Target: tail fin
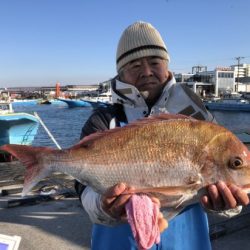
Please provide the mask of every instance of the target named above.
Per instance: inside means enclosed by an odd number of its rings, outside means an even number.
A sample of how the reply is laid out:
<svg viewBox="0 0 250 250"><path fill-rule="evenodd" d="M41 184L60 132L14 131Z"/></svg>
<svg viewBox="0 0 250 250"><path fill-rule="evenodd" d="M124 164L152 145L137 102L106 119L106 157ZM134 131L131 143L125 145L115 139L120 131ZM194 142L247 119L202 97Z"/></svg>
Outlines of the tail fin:
<svg viewBox="0 0 250 250"><path fill-rule="evenodd" d="M45 152L48 153L55 150L50 148L42 147L35 147L22 145L8 144L7 144L1 147L0 146L0 150L6 151L15 157L22 163L23 163L26 168L24 179L24 185L22 193L22 196L25 196L39 181L47 176L48 176L51 171L48 166L43 165L39 162L38 158L41 158L41 152ZM40 155L40 157L37 156Z"/></svg>

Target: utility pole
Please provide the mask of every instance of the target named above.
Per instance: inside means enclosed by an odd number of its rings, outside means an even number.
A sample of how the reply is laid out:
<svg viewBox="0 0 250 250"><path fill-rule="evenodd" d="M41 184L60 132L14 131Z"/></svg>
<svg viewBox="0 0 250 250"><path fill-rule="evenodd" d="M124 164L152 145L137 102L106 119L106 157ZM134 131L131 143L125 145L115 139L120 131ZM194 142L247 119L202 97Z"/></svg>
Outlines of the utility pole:
<svg viewBox="0 0 250 250"><path fill-rule="evenodd" d="M238 63L237 79L237 86L236 84L237 88L236 86L236 92L238 92L239 84L239 70L240 60L245 58L246 57L242 57L238 56L240 57L235 57L235 61L236 59Z"/></svg>

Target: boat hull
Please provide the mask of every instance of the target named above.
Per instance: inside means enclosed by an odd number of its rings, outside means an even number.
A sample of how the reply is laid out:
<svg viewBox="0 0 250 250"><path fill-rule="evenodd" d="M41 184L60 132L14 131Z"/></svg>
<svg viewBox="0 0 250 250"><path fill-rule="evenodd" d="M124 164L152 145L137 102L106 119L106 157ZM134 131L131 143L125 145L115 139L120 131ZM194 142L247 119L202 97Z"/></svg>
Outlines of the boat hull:
<svg viewBox="0 0 250 250"><path fill-rule="evenodd" d="M67 104L69 108L80 107L91 107L91 104L88 103L82 100L78 100L64 99L57 99L59 100L66 103Z"/></svg>
<svg viewBox="0 0 250 250"><path fill-rule="evenodd" d="M226 103L222 103L210 102L212 103L206 102L208 103L204 103L207 109L210 110L216 110L233 111L237 111L250 112L250 104L240 104Z"/></svg>
<svg viewBox="0 0 250 250"><path fill-rule="evenodd" d="M12 106L14 107L21 106L30 106L37 105L38 101L38 99L34 99L30 100L15 100L12 102Z"/></svg>
<svg viewBox="0 0 250 250"><path fill-rule="evenodd" d="M112 105L109 103L100 101L96 100L98 101L87 100L81 99L83 101L89 103L92 108L105 107L110 106L108 105Z"/></svg>
<svg viewBox="0 0 250 250"><path fill-rule="evenodd" d="M33 141L37 132L39 126L39 122L37 118L35 116L25 113L10 113L12 114L0 115L0 145L9 144L15 144L28 145L32 144Z"/></svg>

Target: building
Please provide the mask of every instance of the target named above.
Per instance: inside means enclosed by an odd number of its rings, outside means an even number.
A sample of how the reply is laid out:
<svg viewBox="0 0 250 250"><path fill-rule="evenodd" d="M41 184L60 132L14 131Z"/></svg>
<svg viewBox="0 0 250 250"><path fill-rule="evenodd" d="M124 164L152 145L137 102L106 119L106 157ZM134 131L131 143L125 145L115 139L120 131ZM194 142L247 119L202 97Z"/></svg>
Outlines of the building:
<svg viewBox="0 0 250 250"><path fill-rule="evenodd" d="M193 81L193 78L194 74L188 73L176 73L178 74L174 74L176 81L177 82L189 82Z"/></svg>
<svg viewBox="0 0 250 250"><path fill-rule="evenodd" d="M219 96L231 93L236 91L235 76L235 71L230 68L231 67L217 67L214 71L214 76L215 92L215 96Z"/></svg>
<svg viewBox="0 0 250 250"><path fill-rule="evenodd" d="M43 87L45 86L29 87L12 87L8 88L8 92L10 93L13 98L21 99L25 98L26 99L33 99L49 97L53 98L56 94L56 85L54 86L49 86ZM66 85L60 86L60 92L63 96L67 96L76 97L88 95L96 95L100 92L100 85L98 84L92 85Z"/></svg>
<svg viewBox="0 0 250 250"><path fill-rule="evenodd" d="M250 77L250 64L245 64L246 63L242 64L229 66L235 71L235 76L241 78L246 77Z"/></svg>
<svg viewBox="0 0 250 250"><path fill-rule="evenodd" d="M204 97L208 95L213 95L218 96L233 92L235 91L235 73L233 69L229 67L218 67L211 71L203 70L195 70L195 74L186 74L178 73L180 74L175 74L176 80L178 82L182 82L186 84L188 86L193 89L194 92L203 97ZM202 68L206 69L206 67Z"/></svg>

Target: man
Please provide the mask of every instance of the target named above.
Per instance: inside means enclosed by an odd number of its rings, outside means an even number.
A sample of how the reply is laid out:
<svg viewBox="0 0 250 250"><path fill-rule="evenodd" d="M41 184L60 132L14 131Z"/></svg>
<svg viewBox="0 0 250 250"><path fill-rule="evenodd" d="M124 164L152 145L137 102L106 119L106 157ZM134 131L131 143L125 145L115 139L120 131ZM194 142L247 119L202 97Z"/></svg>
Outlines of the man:
<svg viewBox="0 0 250 250"><path fill-rule="evenodd" d="M96 110L90 117L82 129L82 137L101 130L111 129L117 126L121 126L143 117L161 113L178 113L188 115L198 119L213 121L213 117L204 107L201 101L193 92L183 85L176 84L172 73L168 70L169 56L167 49L159 33L151 24L143 22L136 22L128 27L123 33L120 39L117 50L117 68L118 76L112 80L112 97L114 105ZM111 188L102 196L94 192L90 187L86 187L81 194L81 199L83 206L94 223L92 237L92 249L125 249L137 249L129 226L126 220L124 207L131 195L120 195L131 188L125 183L119 183ZM188 249L192 250L211 249L206 215L201 205L197 204L188 207L181 213L169 222L168 229L161 234L161 241L159 245L154 245L151 249ZM208 195L203 197L201 201L205 209L216 210L227 215L240 212L238 205L247 205L249 201L247 194L235 186L227 186L222 181L208 187ZM166 226L166 222L160 213L158 224L162 231Z"/></svg>

